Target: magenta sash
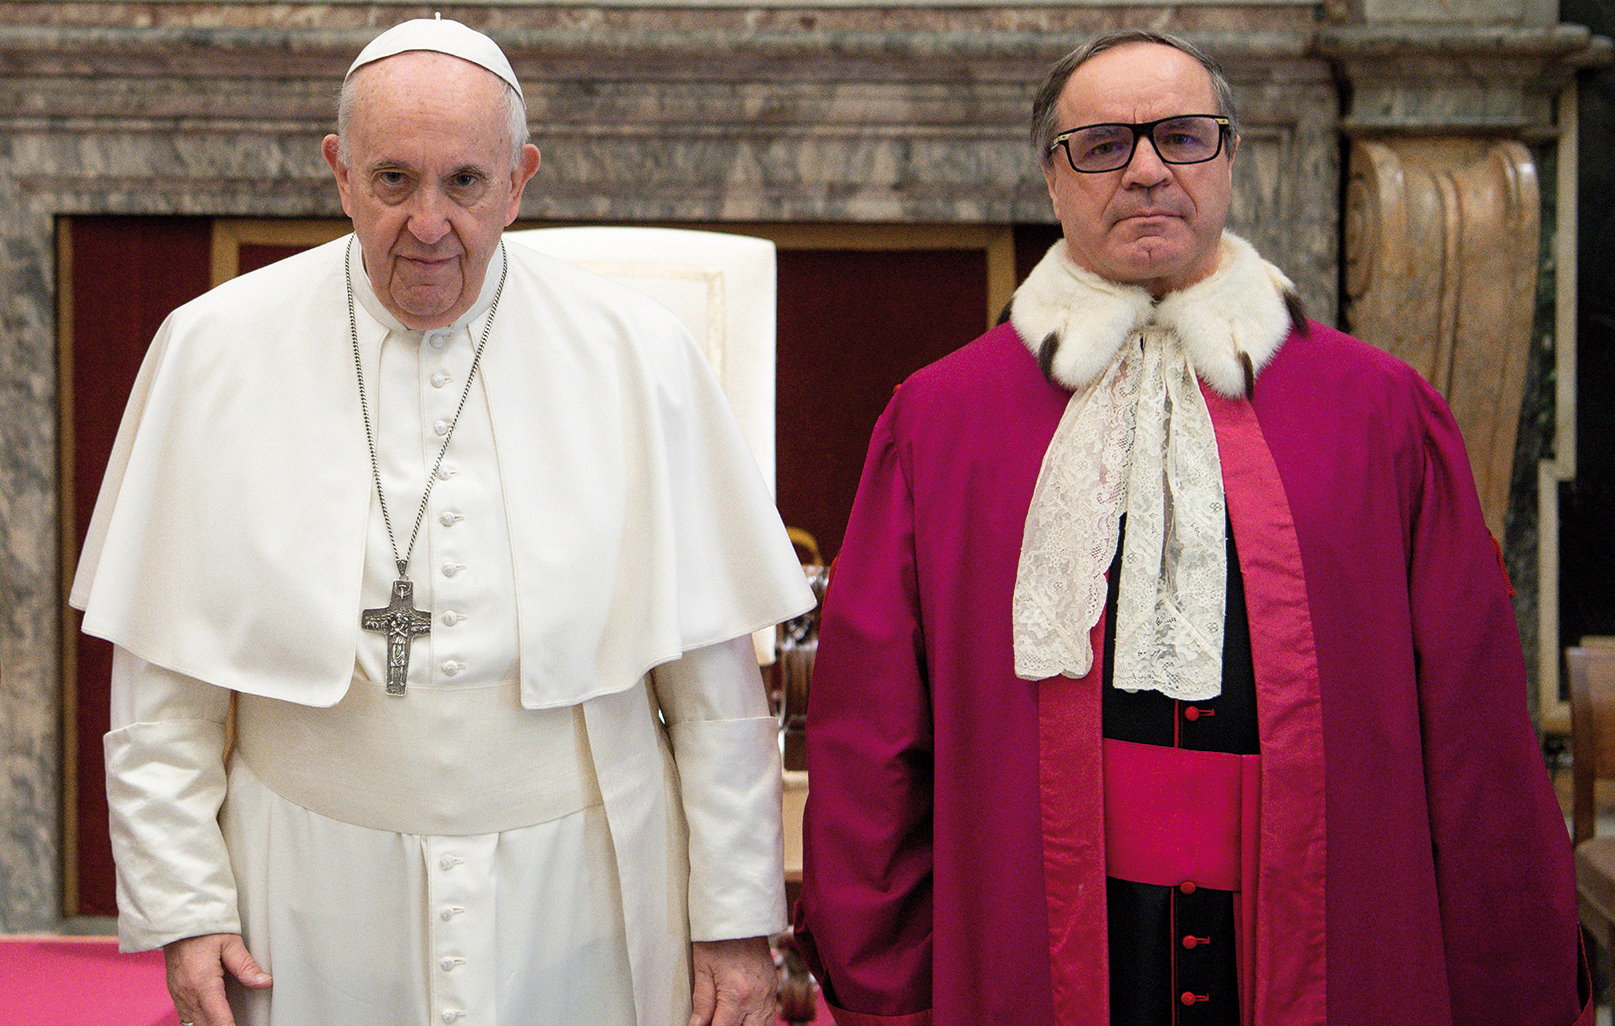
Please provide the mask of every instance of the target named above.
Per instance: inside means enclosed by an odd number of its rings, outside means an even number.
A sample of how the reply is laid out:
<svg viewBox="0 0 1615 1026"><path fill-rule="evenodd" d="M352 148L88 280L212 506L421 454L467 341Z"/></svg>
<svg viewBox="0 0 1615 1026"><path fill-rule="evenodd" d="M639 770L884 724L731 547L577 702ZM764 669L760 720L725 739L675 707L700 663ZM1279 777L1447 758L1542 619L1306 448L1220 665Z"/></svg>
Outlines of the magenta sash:
<svg viewBox="0 0 1615 1026"><path fill-rule="evenodd" d="M1258 824L1260 756L1188 750L1108 739L1104 740L1105 827L1107 876L1141 883L1174 887L1186 882L1219 890L1242 891L1243 839L1253 836Z"/></svg>

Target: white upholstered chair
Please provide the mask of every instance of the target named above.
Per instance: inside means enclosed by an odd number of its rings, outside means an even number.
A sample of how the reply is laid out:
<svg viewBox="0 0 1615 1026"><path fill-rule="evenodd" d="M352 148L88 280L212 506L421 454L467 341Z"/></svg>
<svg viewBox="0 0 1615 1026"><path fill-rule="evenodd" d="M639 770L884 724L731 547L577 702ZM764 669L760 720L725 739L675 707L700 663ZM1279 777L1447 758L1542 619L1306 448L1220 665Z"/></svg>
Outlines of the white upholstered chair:
<svg viewBox="0 0 1615 1026"><path fill-rule="evenodd" d="M657 299L682 320L712 364L770 489L775 485L775 422L776 261L774 242L756 237L709 231L650 227L583 226L508 231L504 237L613 280Z"/></svg>

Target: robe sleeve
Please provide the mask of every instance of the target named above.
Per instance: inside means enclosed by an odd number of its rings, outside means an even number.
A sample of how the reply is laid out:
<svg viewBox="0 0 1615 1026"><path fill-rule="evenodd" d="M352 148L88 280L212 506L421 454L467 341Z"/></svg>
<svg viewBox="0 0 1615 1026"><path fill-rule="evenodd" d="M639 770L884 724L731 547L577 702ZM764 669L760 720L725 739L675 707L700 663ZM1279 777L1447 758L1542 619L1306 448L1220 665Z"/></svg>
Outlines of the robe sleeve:
<svg viewBox="0 0 1615 1026"><path fill-rule="evenodd" d="M121 647L114 649L111 722L104 744L112 846L115 861L120 946L123 951L150 950L180 938L241 931L234 877L217 817L227 789L224 756L230 699L228 690L148 664Z"/></svg>
<svg viewBox="0 0 1615 1026"><path fill-rule="evenodd" d="M927 1026L932 1002L932 731L915 554L913 501L901 445L894 433L895 407L889 407L876 427L852 514L826 596L809 703L807 745L810 787L804 825L804 891L798 911L797 937L840 1026Z"/></svg>
<svg viewBox="0 0 1615 1026"><path fill-rule="evenodd" d="M651 676L657 702L667 726L678 777L682 805L689 828L689 911L691 940L706 941L753 937L779 932L785 925L781 807L782 774L777 721L771 714L749 635L685 653L684 657L653 669Z"/></svg>
<svg viewBox="0 0 1615 1026"><path fill-rule="evenodd" d="M1559 1026L1577 1021L1585 1003L1578 994L1579 944L1573 867L1565 822L1546 775L1538 741L1527 712L1525 670L1508 585L1497 548L1484 523L1459 431L1440 397L1425 392L1423 480L1412 511L1409 568L1427 787L1453 1023L1459 1026Z"/></svg>

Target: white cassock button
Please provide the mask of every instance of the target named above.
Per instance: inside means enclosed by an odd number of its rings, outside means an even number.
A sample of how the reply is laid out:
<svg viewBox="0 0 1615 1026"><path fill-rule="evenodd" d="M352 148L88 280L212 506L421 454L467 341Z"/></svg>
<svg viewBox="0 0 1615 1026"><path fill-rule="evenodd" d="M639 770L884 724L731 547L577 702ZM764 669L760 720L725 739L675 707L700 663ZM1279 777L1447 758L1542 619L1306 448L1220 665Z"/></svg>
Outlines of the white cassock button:
<svg viewBox="0 0 1615 1026"><path fill-rule="evenodd" d="M445 526L452 526L456 523L464 519L464 515L458 512L449 511L441 514L438 519L441 524Z"/></svg>
<svg viewBox="0 0 1615 1026"><path fill-rule="evenodd" d="M442 388L451 380L450 375L445 371L439 370L432 375L430 379L431 385L436 388Z"/></svg>
<svg viewBox="0 0 1615 1026"><path fill-rule="evenodd" d="M464 1013L457 1010L446 1010L441 1013L441 1018L444 1023L452 1024L462 1017Z"/></svg>
<svg viewBox="0 0 1615 1026"><path fill-rule="evenodd" d="M450 659L442 664L442 672L448 676L455 676L464 668L464 664Z"/></svg>
<svg viewBox="0 0 1615 1026"><path fill-rule="evenodd" d="M466 568L465 565L453 562L445 562L441 569L444 576L448 577L452 577Z"/></svg>
<svg viewBox="0 0 1615 1026"><path fill-rule="evenodd" d="M436 434L440 436L446 436L452 427L449 421L440 419L433 424L433 429Z"/></svg>
<svg viewBox="0 0 1615 1026"><path fill-rule="evenodd" d="M443 957L440 962L440 967L445 972L449 972L460 965L464 964L464 959L449 957Z"/></svg>
<svg viewBox="0 0 1615 1026"><path fill-rule="evenodd" d="M441 480L446 480L457 476L459 472L457 468L450 466L440 466L437 471L437 477Z"/></svg>
<svg viewBox="0 0 1615 1026"><path fill-rule="evenodd" d="M455 626L463 618L461 614L451 610L444 613L441 619L445 626Z"/></svg>
<svg viewBox="0 0 1615 1026"><path fill-rule="evenodd" d="M445 855L440 858L439 863L440 868L444 870L449 870L455 868L461 861L460 857L453 855ZM454 908L453 911L462 911L458 908Z"/></svg>
<svg viewBox="0 0 1615 1026"><path fill-rule="evenodd" d="M446 335L439 333L430 333L427 338L429 344L432 348L441 350L447 342Z"/></svg>
<svg viewBox="0 0 1615 1026"><path fill-rule="evenodd" d="M465 911L464 907L456 906L445 906L440 913L440 918L446 922L452 920L454 916Z"/></svg>

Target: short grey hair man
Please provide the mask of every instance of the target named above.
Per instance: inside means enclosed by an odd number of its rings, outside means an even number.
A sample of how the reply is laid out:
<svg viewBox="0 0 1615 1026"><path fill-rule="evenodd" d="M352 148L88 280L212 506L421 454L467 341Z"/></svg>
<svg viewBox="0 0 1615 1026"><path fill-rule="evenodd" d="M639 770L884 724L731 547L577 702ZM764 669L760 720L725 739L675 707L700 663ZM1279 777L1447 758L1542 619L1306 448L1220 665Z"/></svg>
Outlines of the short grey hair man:
<svg viewBox="0 0 1615 1026"><path fill-rule="evenodd" d="M1219 109L1214 112L1229 119L1229 136L1237 138L1239 127L1233 90L1219 63L1192 43L1178 36L1144 29L1126 29L1103 34L1068 53L1050 68L1034 99L1031 122L1031 142L1040 164L1046 167L1051 162L1054 136L1061 130L1057 122L1057 102L1066 83L1076 69L1098 54L1122 45L1143 42L1169 46L1191 56L1205 68L1209 74Z"/></svg>

